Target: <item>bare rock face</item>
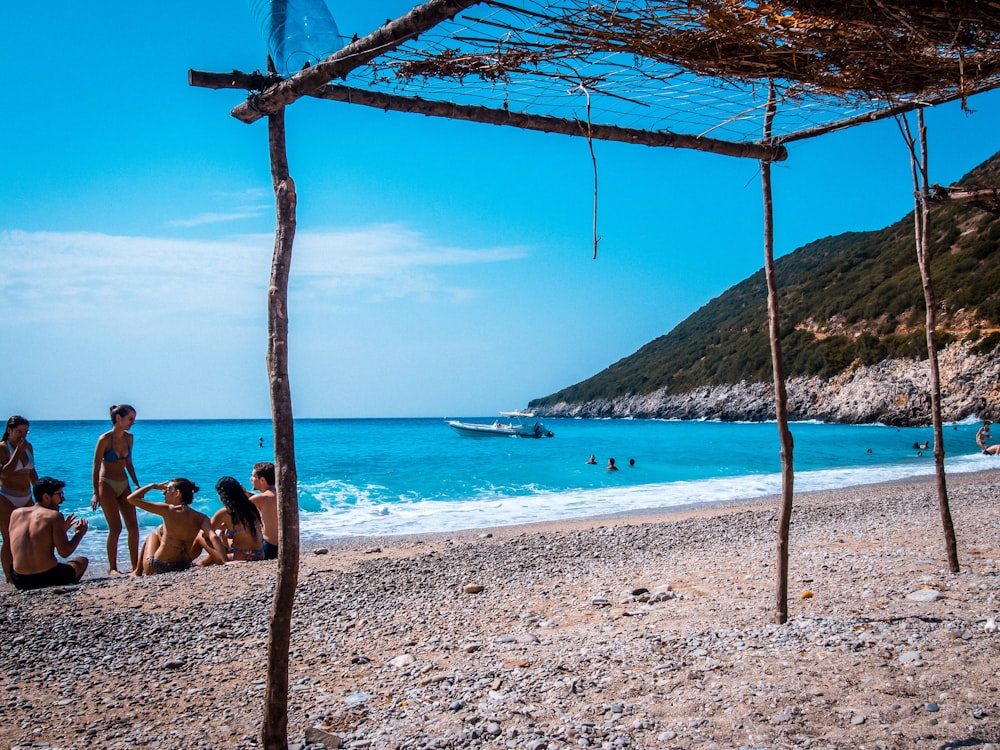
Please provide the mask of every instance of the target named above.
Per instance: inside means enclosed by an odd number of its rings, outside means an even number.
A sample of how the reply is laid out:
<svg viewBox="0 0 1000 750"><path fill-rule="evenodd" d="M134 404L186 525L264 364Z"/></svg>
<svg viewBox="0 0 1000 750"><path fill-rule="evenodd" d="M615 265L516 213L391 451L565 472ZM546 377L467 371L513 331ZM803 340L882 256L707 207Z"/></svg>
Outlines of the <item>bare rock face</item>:
<svg viewBox="0 0 1000 750"><path fill-rule="evenodd" d="M872 366L859 365L828 380L817 378L792 378L787 381L789 415L792 420L812 419L849 424L880 422L894 426L921 426L931 423L930 369L928 360L897 359L884 361ZM556 417L696 419L761 421L775 418L773 385L769 383L744 383L704 387L682 394L666 394L663 389L651 393L583 403L562 403L535 409L540 415ZM973 353L969 344L956 342L939 352L943 420L956 421L972 415L992 419L1000 418L1000 358Z"/></svg>

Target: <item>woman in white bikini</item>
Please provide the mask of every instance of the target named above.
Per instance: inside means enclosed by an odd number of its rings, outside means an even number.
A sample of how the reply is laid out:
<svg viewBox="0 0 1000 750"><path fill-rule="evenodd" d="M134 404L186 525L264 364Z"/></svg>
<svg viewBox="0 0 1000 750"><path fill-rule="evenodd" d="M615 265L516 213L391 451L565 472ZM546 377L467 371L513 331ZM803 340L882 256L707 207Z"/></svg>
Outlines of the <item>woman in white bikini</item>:
<svg viewBox="0 0 1000 750"><path fill-rule="evenodd" d="M110 406L110 416L114 428L100 436L95 449L92 474L94 493L91 506L94 511L100 505L106 519L108 527L107 550L110 575L117 575L118 543L123 524L126 529L131 568L134 572L139 562L139 532L135 506L126 501L130 492L129 477L137 488L139 484L132 461L133 436L128 430L135 424L136 410L129 404Z"/></svg>
<svg viewBox="0 0 1000 750"><path fill-rule="evenodd" d="M29 421L22 416L13 415L7 421L0 446L0 560L6 582L10 582L10 573L12 565L12 552L9 545L9 527L11 515L15 509L25 507L32 504L31 490L38 478L35 468L32 447L26 437L29 430Z"/></svg>

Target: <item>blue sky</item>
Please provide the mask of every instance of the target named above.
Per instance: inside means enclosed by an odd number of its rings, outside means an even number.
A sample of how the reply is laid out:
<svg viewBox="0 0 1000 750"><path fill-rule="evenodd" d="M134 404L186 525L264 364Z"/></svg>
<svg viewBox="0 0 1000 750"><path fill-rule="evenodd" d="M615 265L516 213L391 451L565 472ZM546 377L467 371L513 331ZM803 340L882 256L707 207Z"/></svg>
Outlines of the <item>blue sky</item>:
<svg viewBox="0 0 1000 750"><path fill-rule="evenodd" d="M762 265L760 187L757 162L701 153L596 142L600 183L598 260L591 260L592 166L585 140L303 100L287 112L289 161L300 199L290 293L290 372L295 412L300 417L472 416L514 408L592 375L656 337ZM0 133L4 178L0 183L0 244L4 369L0 414L22 413L32 419L104 419L111 403L131 402L145 418L268 417L265 296L272 252L274 215L264 121L246 126L228 115L243 93L190 88L186 70L251 70L263 67L264 48L245 1L86 4L58 0L44 5L2 3L0 21L8 31L0 56L7 77ZM908 159L897 126L888 120L791 146L789 161L774 166L777 253L782 255L816 238L891 224L913 208ZM949 184L1000 149L1000 93L971 99L972 116L951 104L928 113L931 180ZM364 34L413 7L408 2L330 3L342 34Z"/></svg>

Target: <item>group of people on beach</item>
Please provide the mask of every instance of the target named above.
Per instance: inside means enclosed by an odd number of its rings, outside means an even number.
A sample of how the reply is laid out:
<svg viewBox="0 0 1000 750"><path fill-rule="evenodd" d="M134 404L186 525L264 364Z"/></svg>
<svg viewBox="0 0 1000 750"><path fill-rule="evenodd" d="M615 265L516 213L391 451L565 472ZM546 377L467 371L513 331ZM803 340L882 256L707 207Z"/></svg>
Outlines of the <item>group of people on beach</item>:
<svg viewBox="0 0 1000 750"><path fill-rule="evenodd" d="M128 404L110 406L111 429L99 436L94 453L92 511L100 507L108 524L107 551L110 575L118 575L118 544L123 526L126 532L132 576L151 575L228 562L276 559L278 551L278 523L274 464L268 461L254 464L251 474L252 493L231 475L220 478L214 487L223 506L211 518L190 507L199 487L185 477L140 486L132 460L134 436L129 431L136 419L136 410ZM30 422L19 414L8 418L0 445L0 560L6 581L19 589L33 589L79 582L90 562L82 555L60 563L55 556L70 558L89 529L86 519L60 513L66 482L47 476L38 477L32 447L27 438ZM162 517L162 524L147 537L140 548L137 508ZM154 490L163 492L164 502L150 502L145 495Z"/></svg>

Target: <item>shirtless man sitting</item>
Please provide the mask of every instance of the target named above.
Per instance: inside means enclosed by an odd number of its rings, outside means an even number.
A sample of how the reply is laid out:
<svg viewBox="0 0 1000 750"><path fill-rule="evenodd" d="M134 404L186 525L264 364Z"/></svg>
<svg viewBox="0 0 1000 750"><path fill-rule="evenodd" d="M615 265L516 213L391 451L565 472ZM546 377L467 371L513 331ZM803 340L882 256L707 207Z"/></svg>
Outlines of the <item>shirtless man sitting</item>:
<svg viewBox="0 0 1000 750"><path fill-rule="evenodd" d="M264 560L276 559L278 554L278 533L279 529L275 483L275 468L272 462L260 462L254 465L251 476L252 487L258 494L251 495L250 499L260 512L263 528L263 538Z"/></svg>
<svg viewBox="0 0 1000 750"><path fill-rule="evenodd" d="M66 558L75 551L88 528L86 519L76 519L74 514L64 517L59 508L64 499L64 482L48 477L41 477L34 486L35 505L15 510L10 517L10 537L13 556L12 583L20 590L25 590L78 583L88 566L88 559L79 555L63 563L58 562L54 553ZM75 531L71 539L66 537L71 527Z"/></svg>

